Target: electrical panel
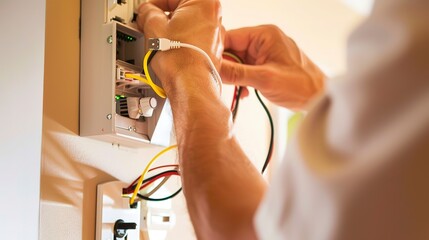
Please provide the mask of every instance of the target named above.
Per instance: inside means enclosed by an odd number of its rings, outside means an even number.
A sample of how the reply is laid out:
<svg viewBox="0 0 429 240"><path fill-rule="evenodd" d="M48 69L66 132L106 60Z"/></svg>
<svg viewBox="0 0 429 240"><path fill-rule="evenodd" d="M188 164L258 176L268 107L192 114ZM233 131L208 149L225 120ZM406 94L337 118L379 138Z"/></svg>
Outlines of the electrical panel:
<svg viewBox="0 0 429 240"><path fill-rule="evenodd" d="M81 11L81 64L80 99L80 136L87 136L114 143L132 147L141 147L143 142L166 146L170 144L170 140L173 123L171 109L168 100L160 97L146 84L131 78L127 78L127 74L144 75L142 64L145 53L145 35L138 30L135 21L135 12L142 1L132 0L82 0ZM159 81L152 72L155 84L160 85Z"/></svg>

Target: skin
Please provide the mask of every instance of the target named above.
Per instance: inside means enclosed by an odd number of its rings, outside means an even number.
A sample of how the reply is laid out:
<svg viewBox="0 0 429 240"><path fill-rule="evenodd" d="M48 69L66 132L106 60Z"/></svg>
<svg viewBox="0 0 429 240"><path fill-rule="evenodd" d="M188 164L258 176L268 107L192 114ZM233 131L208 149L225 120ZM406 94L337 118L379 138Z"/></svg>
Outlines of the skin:
<svg viewBox="0 0 429 240"><path fill-rule="evenodd" d="M183 187L190 216L198 239L257 239L253 221L256 210L266 190L267 186L259 172L248 159L233 134L231 113L223 103L206 61L199 53L188 49L180 49L158 53L150 63L161 82L171 103L178 145ZM195 45L207 52L220 71L225 83L256 87L271 101L285 107L302 108L309 99L322 89L324 76L318 68L301 53L295 44L276 27L268 26L241 29L225 32L221 22L221 7L219 1L213 0L153 0L140 6L139 10L138 25L148 38L155 37L162 37ZM220 60L225 47L242 57L248 65L244 66ZM164 11L171 12L167 17Z"/></svg>
<svg viewBox="0 0 429 240"><path fill-rule="evenodd" d="M294 41L283 33L277 26L271 25L265 25L263 26L251 27L233 30L226 33L224 43L225 49L238 55L246 64L244 65L226 61L222 62L221 72L224 83L243 86L250 86L257 89L268 99L273 103L283 107L291 109L302 110L307 104L309 100L313 98L315 94L323 91L325 75L322 72L297 46Z"/></svg>

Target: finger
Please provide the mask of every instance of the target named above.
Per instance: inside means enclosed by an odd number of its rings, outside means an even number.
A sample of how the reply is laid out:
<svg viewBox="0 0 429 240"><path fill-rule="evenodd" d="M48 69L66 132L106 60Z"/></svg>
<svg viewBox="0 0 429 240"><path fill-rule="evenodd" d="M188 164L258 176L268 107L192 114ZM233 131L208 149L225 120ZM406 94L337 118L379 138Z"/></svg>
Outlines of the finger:
<svg viewBox="0 0 429 240"><path fill-rule="evenodd" d="M245 56L239 53L243 53L247 52L249 48L256 30L258 30L254 27L246 27L248 28L243 28L226 31L224 45L225 49L239 55L243 60Z"/></svg>
<svg viewBox="0 0 429 240"><path fill-rule="evenodd" d="M246 27L248 28L243 28L227 31L225 35L225 39L224 43L225 51L233 53L242 59L247 64L251 65L255 65L255 64L259 57L261 44L265 41L260 42L262 38L265 38L263 33L261 31L261 27Z"/></svg>
<svg viewBox="0 0 429 240"><path fill-rule="evenodd" d="M220 36L222 40L223 43L225 40L226 31L225 27L221 24L220 32ZM222 17L220 17L220 22L222 22Z"/></svg>
<svg viewBox="0 0 429 240"><path fill-rule="evenodd" d="M182 0L149 0L147 1L155 5L164 11L172 12L176 10L180 5L185 3L187 2L199 3L209 4L214 3L218 6L220 6L218 1L214 0L210 1L206 0L204 1L200 1Z"/></svg>
<svg viewBox="0 0 429 240"><path fill-rule="evenodd" d="M137 22L139 29L145 34L147 38L152 37L163 36L165 31L168 20L168 18L163 10L154 5L150 3L143 3L139 8Z"/></svg>
<svg viewBox="0 0 429 240"><path fill-rule="evenodd" d="M165 11L171 12L177 9L177 8L181 2L185 2L182 0L149 0L148 2L153 4L162 10Z"/></svg>
<svg viewBox="0 0 429 240"><path fill-rule="evenodd" d="M239 86L250 86L262 90L266 88L268 80L272 74L271 75L271 71L268 67L262 66L255 66L235 63L230 61L223 61L222 64L220 73L224 83Z"/></svg>

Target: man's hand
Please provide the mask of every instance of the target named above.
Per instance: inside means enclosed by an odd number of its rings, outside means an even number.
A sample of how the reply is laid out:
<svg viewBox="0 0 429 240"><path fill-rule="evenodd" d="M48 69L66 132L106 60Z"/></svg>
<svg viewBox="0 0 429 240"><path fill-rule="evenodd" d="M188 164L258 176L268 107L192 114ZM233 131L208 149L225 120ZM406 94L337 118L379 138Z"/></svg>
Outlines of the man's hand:
<svg viewBox="0 0 429 240"><path fill-rule="evenodd" d="M288 37L277 27L271 25L239 29L226 32L225 41L225 50L236 54L243 59L246 65L238 64L228 61L223 61L221 71L222 79L226 83L243 86L250 86L256 88L268 99L272 102L281 106L293 109L302 109L312 97L323 90L325 76L318 67L305 56L296 45L293 40Z"/></svg>
<svg viewBox="0 0 429 240"><path fill-rule="evenodd" d="M202 49L211 56L212 60L219 69L220 65L219 60L223 51L223 40L224 30L221 23L221 7L219 1L213 0L151 0L140 6L137 22L140 29L145 34L146 38L159 38L161 37L194 45ZM193 50L185 49L181 49L158 53L151 64L162 83L168 96L170 90L176 86L169 86L178 74L183 72L192 67L193 71L210 72L204 58ZM195 68L196 64L200 67Z"/></svg>

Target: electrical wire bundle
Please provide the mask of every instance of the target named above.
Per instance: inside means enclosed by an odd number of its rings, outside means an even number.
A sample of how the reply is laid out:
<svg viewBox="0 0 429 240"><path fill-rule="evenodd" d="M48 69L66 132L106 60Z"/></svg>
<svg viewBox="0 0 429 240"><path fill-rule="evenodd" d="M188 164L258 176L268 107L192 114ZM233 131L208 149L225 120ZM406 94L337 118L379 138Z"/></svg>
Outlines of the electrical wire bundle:
<svg viewBox="0 0 429 240"><path fill-rule="evenodd" d="M234 122L236 122L235 121L239 106L239 99L241 98L242 90L243 92L243 87L234 86L234 91L233 100L231 106L232 117Z"/></svg>
<svg viewBox="0 0 429 240"><path fill-rule="evenodd" d="M142 185L138 190L141 191L147 189L157 181L157 180L162 179L162 181L146 194L137 193L137 198L148 201L162 201L170 199L174 197L180 193L182 189L181 188L171 195L163 198L150 198L156 192L173 176L180 176L178 169L178 164L173 165L166 165L153 168L148 171L151 172L163 168L171 168L171 169L156 174L143 180ZM137 185L139 178L137 178L126 188L124 188L122 193L124 197L128 196L133 193Z"/></svg>
<svg viewBox="0 0 429 240"><path fill-rule="evenodd" d="M178 165L168 165L157 167L150 169L150 168L159 157L169 151L173 149L177 148L177 145L173 145L164 149L153 157L149 162L143 171L141 175L126 188L123 189L123 197L130 197L129 205L133 206L138 199L149 201L163 201L174 197L181 192L182 188L181 188L170 196L157 199L149 197L157 191L167 182L170 177L175 175L180 176L178 169ZM148 173L155 170L168 167L174 167L174 169L162 172L151 177L145 178ZM164 178L156 187L146 194L141 194L140 191L145 189L154 184L156 180Z"/></svg>
<svg viewBox="0 0 429 240"><path fill-rule="evenodd" d="M258 90L254 89L254 91L256 95L258 100L264 109L266 113L269 120L270 126L270 141L268 150L267 154L261 173L263 174L268 166L269 163L271 159L273 151L274 135L274 127L273 120L268 108L263 101L260 96ZM239 86L235 86L234 90L233 101L232 99L231 109L233 120L234 122L236 117L238 110L240 99L243 89L243 87ZM223 55L224 59L238 63L242 64L244 63L242 59L236 55L229 52L224 52Z"/></svg>

